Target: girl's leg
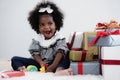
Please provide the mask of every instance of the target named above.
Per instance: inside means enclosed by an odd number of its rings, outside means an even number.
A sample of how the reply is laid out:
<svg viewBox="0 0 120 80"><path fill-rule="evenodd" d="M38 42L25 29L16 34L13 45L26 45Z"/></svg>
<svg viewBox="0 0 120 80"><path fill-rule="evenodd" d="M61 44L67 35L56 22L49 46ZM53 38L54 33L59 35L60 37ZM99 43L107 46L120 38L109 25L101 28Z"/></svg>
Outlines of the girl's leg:
<svg viewBox="0 0 120 80"><path fill-rule="evenodd" d="M24 69L22 70L27 69L25 68L29 65L35 65L39 70L40 66L34 59L30 58L27 58L15 56L11 59L11 64L14 70L17 70Z"/></svg>
<svg viewBox="0 0 120 80"><path fill-rule="evenodd" d="M70 64L70 60L69 59L65 59L63 58L58 65L56 70L55 75L56 76L69 75L73 75L72 69L68 67L71 65Z"/></svg>

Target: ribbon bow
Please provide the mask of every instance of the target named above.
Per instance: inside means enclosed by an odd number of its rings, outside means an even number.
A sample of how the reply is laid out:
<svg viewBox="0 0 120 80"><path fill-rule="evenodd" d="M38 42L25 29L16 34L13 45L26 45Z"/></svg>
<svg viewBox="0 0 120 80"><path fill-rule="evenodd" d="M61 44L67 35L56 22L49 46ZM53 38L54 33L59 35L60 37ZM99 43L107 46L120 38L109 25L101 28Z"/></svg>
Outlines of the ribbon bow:
<svg viewBox="0 0 120 80"><path fill-rule="evenodd" d="M90 43L89 41L89 46L91 46L95 44L99 39L101 37L107 36L112 34L117 35L119 35L120 34L120 30L116 30L112 32L97 32L96 36Z"/></svg>
<svg viewBox="0 0 120 80"><path fill-rule="evenodd" d="M53 11L54 10L50 8L50 6L45 7L47 8L41 8L39 11L39 12L43 12L47 11L48 13L52 13Z"/></svg>

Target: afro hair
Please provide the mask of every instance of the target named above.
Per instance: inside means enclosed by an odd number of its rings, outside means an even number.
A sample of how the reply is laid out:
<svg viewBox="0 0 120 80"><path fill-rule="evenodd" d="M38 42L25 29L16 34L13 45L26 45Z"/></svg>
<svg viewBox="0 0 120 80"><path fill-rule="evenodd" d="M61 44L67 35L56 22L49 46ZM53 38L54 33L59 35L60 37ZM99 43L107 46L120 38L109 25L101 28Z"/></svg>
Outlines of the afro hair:
<svg viewBox="0 0 120 80"><path fill-rule="evenodd" d="M30 12L28 18L29 24L30 24L32 29L36 31L37 34L41 33L39 31L39 21L38 21L40 16L47 14L51 16L52 16L56 26L56 30L58 30L59 31L63 25L63 22L64 16L62 12L61 13L60 9L56 6L57 5L51 2L47 2L49 1L46 2L38 3L34 9ZM39 12L40 9L42 8L46 8L47 6L51 6L49 7L54 11L51 13L46 12L48 11L43 12Z"/></svg>

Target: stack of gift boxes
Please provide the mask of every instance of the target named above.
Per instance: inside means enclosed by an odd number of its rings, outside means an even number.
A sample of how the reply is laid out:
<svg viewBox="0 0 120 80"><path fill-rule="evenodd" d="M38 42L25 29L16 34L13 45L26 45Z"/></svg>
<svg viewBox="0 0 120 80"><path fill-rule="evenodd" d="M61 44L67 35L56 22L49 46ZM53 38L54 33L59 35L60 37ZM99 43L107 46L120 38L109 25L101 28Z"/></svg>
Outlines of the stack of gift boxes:
<svg viewBox="0 0 120 80"><path fill-rule="evenodd" d="M97 75L101 74L103 76L104 80L120 80L120 24L118 24L115 20L114 22L113 20L108 23L99 23L96 25L96 29L95 32L77 32L71 33L71 38L70 36L68 47L69 45L70 50L69 57L71 61L71 65L70 66L73 70L73 74L92 74Z"/></svg>
<svg viewBox="0 0 120 80"><path fill-rule="evenodd" d="M105 24L101 26L102 25L97 25L96 28L97 29L96 32L96 37L91 40L89 44L90 46L95 45L99 46L100 48L100 71L103 76L104 80L120 80L120 24L118 24L118 22L111 20L113 21L111 21L108 23L103 23L101 24ZM102 27L107 27L103 29L104 28L99 28ZM107 24L108 24L110 25L105 25Z"/></svg>
<svg viewBox="0 0 120 80"><path fill-rule="evenodd" d="M96 36L96 32L72 32L70 35L69 43L68 45L70 49L69 55L70 61L71 59L71 63L70 67L73 69L73 73L74 75L79 74L91 74L98 75L99 73L99 66L100 68L98 58L99 53L98 55L99 51L98 46L90 46L89 48L88 44L90 40L88 40L89 35L90 36L94 37Z"/></svg>

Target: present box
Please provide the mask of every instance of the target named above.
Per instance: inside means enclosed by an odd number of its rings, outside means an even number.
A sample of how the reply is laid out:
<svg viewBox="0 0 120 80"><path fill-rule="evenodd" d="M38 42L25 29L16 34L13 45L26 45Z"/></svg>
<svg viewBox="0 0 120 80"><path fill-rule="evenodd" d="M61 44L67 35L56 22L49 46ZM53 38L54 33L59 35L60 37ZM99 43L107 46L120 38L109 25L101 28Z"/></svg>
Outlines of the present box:
<svg viewBox="0 0 120 80"><path fill-rule="evenodd" d="M25 76L25 73L20 71L2 71L4 72L0 72L0 78L9 78L16 77Z"/></svg>
<svg viewBox="0 0 120 80"><path fill-rule="evenodd" d="M79 75L86 74L90 74L99 75L99 69L100 71L99 66L99 62L97 61L93 61L91 62L71 62L70 67L71 68L73 69L73 75L74 75L81 74Z"/></svg>
<svg viewBox="0 0 120 80"><path fill-rule="evenodd" d="M95 38L94 37L96 36L96 32L84 32L83 35L83 43L82 44L83 50L88 50L89 47L92 47L87 45L89 45L89 37ZM96 45L96 47L97 47L97 46Z"/></svg>
<svg viewBox="0 0 120 80"><path fill-rule="evenodd" d="M67 43L70 50L72 49L73 50L81 50L82 48L82 44L83 36L83 32L73 32L69 34L71 35L70 36L68 42L69 43Z"/></svg>
<svg viewBox="0 0 120 80"><path fill-rule="evenodd" d="M120 46L120 35L108 35L110 36L102 37L100 38L95 45L102 46Z"/></svg>
<svg viewBox="0 0 120 80"><path fill-rule="evenodd" d="M120 46L120 30L116 30L112 32L97 32L97 33L96 37L92 39L89 43L90 46L94 45L101 46Z"/></svg>
<svg viewBox="0 0 120 80"><path fill-rule="evenodd" d="M93 59L93 53L89 53L89 54L85 51L70 51L69 57L71 61L92 61Z"/></svg>
<svg viewBox="0 0 120 80"><path fill-rule="evenodd" d="M98 60L98 47L93 46L89 48L88 49L88 50L77 51L71 50L70 49L69 57L71 61L91 61Z"/></svg>
<svg viewBox="0 0 120 80"><path fill-rule="evenodd" d="M102 74L104 78L104 80L120 80L120 46L116 46L114 47L101 47L101 59L100 63L101 61L101 66Z"/></svg>

